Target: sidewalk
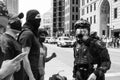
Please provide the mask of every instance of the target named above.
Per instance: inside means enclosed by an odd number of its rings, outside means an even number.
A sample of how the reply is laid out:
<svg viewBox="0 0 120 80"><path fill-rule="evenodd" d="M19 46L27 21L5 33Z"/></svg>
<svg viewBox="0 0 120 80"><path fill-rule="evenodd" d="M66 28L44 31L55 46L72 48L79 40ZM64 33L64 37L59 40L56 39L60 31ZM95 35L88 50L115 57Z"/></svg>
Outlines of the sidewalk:
<svg viewBox="0 0 120 80"><path fill-rule="evenodd" d="M108 51L116 52L120 52L120 48L108 48L107 47Z"/></svg>
<svg viewBox="0 0 120 80"><path fill-rule="evenodd" d="M49 80L49 76L50 78L53 74L57 74L60 70L61 71L63 72L60 72L60 75L65 76L66 76L68 80L72 79L72 70L73 72L72 67L69 66L65 64L56 58L57 59L54 59L47 63L46 64L45 73L46 71L45 76L45 80ZM63 69L64 71L62 71Z"/></svg>
<svg viewBox="0 0 120 80"><path fill-rule="evenodd" d="M68 80L72 80L73 78L72 79L72 74L73 68L70 66L66 64L57 58L54 58L54 59L47 63L46 62L45 71L45 80L49 80L49 76L50 77L54 74L56 74L60 71L64 70L65 71L59 73L61 74L59 75L66 76ZM107 73L106 76L107 78L115 76L120 75L120 73ZM108 48L108 51L116 52L120 52L120 48ZM108 78L107 80L109 80Z"/></svg>

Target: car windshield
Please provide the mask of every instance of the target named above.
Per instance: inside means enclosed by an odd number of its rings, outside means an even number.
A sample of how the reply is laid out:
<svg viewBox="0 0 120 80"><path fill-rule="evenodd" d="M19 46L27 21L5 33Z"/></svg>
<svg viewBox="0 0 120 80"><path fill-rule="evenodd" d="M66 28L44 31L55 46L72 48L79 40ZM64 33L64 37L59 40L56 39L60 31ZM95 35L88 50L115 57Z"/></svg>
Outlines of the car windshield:
<svg viewBox="0 0 120 80"><path fill-rule="evenodd" d="M63 40L71 40L68 38L63 38Z"/></svg>

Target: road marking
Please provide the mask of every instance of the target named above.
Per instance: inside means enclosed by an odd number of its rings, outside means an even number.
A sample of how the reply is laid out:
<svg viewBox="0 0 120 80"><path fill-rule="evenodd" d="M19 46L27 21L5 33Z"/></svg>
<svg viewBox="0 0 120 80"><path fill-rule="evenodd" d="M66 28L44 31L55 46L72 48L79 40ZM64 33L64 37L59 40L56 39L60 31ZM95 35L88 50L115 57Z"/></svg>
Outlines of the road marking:
<svg viewBox="0 0 120 80"><path fill-rule="evenodd" d="M115 72L117 73L106 73L105 76L107 77L111 77L120 76L120 72Z"/></svg>

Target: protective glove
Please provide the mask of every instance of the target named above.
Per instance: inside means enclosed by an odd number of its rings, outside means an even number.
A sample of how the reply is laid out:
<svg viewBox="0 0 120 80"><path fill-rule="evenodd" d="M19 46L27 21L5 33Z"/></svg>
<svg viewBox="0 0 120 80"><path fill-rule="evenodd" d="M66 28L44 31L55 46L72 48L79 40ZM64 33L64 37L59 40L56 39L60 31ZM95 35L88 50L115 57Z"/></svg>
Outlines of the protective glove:
<svg viewBox="0 0 120 80"><path fill-rule="evenodd" d="M57 56L56 53L52 53L52 58L55 58Z"/></svg>

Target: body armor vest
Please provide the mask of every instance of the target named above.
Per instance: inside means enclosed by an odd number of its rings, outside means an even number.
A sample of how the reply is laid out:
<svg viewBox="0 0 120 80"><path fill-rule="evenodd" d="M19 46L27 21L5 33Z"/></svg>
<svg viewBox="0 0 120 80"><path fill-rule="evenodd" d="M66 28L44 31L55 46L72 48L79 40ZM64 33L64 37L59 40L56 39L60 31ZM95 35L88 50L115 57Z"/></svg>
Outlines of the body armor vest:
<svg viewBox="0 0 120 80"><path fill-rule="evenodd" d="M74 49L75 51L74 55L75 59L75 64L80 66L83 67L89 68L91 66L92 60L93 59L90 53L89 48L90 47L85 46L84 43L78 44L80 43L77 43Z"/></svg>

